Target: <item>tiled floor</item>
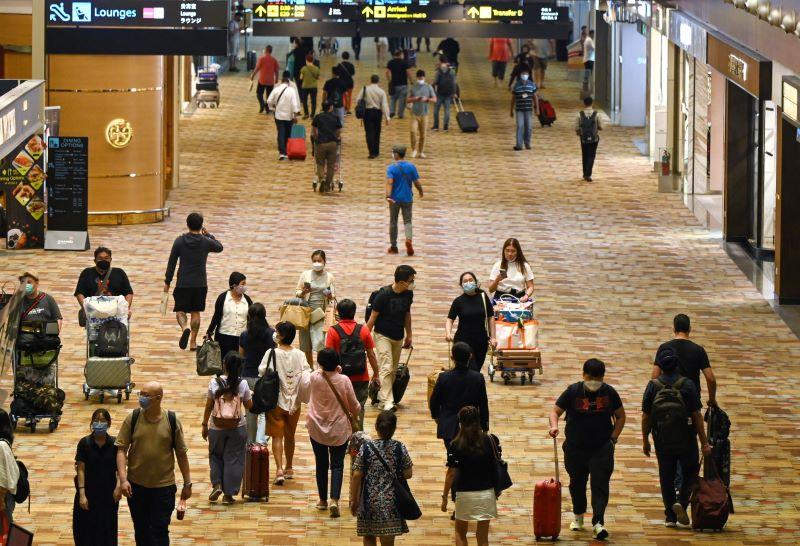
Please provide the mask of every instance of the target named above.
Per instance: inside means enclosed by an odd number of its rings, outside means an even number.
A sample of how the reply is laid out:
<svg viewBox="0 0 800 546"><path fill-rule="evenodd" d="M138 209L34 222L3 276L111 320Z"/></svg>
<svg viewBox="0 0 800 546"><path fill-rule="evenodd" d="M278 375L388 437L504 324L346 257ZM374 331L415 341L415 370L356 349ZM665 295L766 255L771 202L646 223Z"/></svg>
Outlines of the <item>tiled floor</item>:
<svg viewBox="0 0 800 546"><path fill-rule="evenodd" d="M617 545L724 544L728 546L798 543L800 522L800 413L796 405L800 343L677 195L659 194L651 167L632 145L633 132L609 127L602 135L595 178L592 184L581 182L578 142L571 128L579 90L553 62L544 95L554 102L560 118L551 129L536 128L533 152L514 152L506 91L491 86L484 42L465 43L460 82L466 107L475 111L482 127L477 134L460 134L453 119L449 134L430 134L428 159L417 161L427 193L414 207L417 257L387 257L386 208L382 196L387 156L370 161L357 119L346 118L344 192L323 196L311 192L312 163L277 162L272 119L258 115L244 75L223 78L220 109L198 111L181 126L181 187L170 194L173 216L161 225L92 228L91 242L112 247L115 266L126 268L136 291L132 329L135 381L160 380L166 385L166 406L178 411L188 432L195 494L185 520L171 525L174 544L356 545L353 519L328 520L314 510L313 458L303 424L299 428L298 479L273 491L269 505L210 506L206 446L198 434L206 381L194 375L193 355L177 351L177 326L158 312L163 271L170 246L190 210L201 210L226 251L210 259L210 302L234 269L247 273L252 297L267 304L273 322L279 303L291 292L313 249L325 248L341 294L363 304L372 289L386 283L397 263L412 263L419 271L414 309L415 351L412 383L399 415L398 438L408 444L415 463L414 489L425 513L401 544L452 545L452 522L437 507L444 475L444 452L425 409L426 375L445 361L444 320L461 271L472 270L485 280L505 237L518 236L534 269L545 367L540 386L490 385L492 430L502 438L515 486L500 500L500 517L492 526L492 543L532 544L530 517L534 481L553 476L552 445L546 436L547 413L564 386L580 378L580 366L587 357L600 357L609 365L607 380L619 389L628 410L628 424L618 447L607 524ZM670 336L671 317L685 311L694 319L697 340L707 348L720 383L719 401L733 419L733 493L737 510L724 534L701 534L663 529L655 461L641 455L638 409L656 346ZM33 498L30 516L20 507L15 515L20 523L37 531L37 545L70 544L74 448L98 402L82 400L83 334L70 319L64 327L61 384L69 396L62 424L55 434L19 432L14 449L31 470ZM71 295L79 270L91 262L91 253L2 253L0 273L5 280L32 263L43 273L42 287L56 297L69 320L77 310ZM383 149L408 139L407 124L396 119L384 130ZM365 57L358 65L357 84L376 69L370 40L365 40ZM570 504L565 490L563 544L590 543L589 534L570 534L566 527ZM124 501L120 509L121 544L133 544L130 520ZM116 429L135 401L110 405ZM421 55L423 67L432 71L432 57ZM9 387L8 373L0 386Z"/></svg>

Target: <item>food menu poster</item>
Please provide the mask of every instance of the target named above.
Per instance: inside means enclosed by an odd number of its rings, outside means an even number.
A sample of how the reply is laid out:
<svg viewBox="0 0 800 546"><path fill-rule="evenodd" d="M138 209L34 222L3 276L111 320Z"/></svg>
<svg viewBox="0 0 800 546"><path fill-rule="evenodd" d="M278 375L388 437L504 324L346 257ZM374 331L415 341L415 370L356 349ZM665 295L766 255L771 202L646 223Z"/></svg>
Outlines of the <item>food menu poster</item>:
<svg viewBox="0 0 800 546"><path fill-rule="evenodd" d="M45 171L43 167L46 146L41 135L34 135L25 141L0 160L0 189L3 193L2 199L6 206L8 226L6 245L7 249L16 250L30 248L44 248L44 217L46 210L44 195Z"/></svg>

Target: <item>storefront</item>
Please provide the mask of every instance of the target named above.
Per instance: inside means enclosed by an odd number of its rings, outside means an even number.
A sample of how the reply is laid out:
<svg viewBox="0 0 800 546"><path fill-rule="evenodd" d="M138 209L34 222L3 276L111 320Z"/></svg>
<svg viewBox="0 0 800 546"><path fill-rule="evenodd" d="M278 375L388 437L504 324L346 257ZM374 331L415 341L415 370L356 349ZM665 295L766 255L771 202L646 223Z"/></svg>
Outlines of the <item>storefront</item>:
<svg viewBox="0 0 800 546"><path fill-rule="evenodd" d="M775 219L776 259L775 291L780 304L800 304L800 175L800 113L797 108L800 103L800 76L784 76L781 82L781 106L782 114L778 122L777 138L779 151L777 165L777 203Z"/></svg>
<svg viewBox="0 0 800 546"><path fill-rule="evenodd" d="M669 10L658 4L653 4L649 18L643 17L642 22L649 25L647 55L647 131L650 160L657 168L664 157L664 152L668 150L668 97L673 86L669 70L669 55L671 46L667 34L667 15Z"/></svg>

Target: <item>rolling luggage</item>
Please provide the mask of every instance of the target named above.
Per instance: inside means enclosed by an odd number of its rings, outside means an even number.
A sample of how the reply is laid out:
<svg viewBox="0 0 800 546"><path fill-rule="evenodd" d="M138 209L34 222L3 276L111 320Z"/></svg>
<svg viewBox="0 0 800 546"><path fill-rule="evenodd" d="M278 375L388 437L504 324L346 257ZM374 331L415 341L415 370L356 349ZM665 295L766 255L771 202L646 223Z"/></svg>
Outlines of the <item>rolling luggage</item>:
<svg viewBox="0 0 800 546"><path fill-rule="evenodd" d="M257 62L257 53L254 51L248 51L246 55L246 68L249 72L255 69Z"/></svg>
<svg viewBox="0 0 800 546"><path fill-rule="evenodd" d="M246 496L251 500L255 501L263 499L268 502L269 496L269 451L267 446L256 443L247 446L245 465L245 471L242 490L242 497Z"/></svg>
<svg viewBox="0 0 800 546"><path fill-rule="evenodd" d="M413 350L413 346L409 348L408 355L405 362L399 363L392 389L393 393L394 403L399 404L407 389L410 379L409 363ZM378 397L379 387L371 380L368 389L368 394L373 406L378 403Z"/></svg>
<svg viewBox="0 0 800 546"><path fill-rule="evenodd" d="M91 389L115 389L124 388L131 383L131 358L127 356L119 357L108 357L110 358L92 356L87 359L85 367L85 381L87 386ZM121 399L121 392L119 396Z"/></svg>
<svg viewBox="0 0 800 546"><path fill-rule="evenodd" d="M456 102L456 108L457 112L456 116L456 120L462 132L470 133L478 131L479 125L473 112L464 111L463 104L459 96Z"/></svg>
<svg viewBox="0 0 800 546"><path fill-rule="evenodd" d="M555 473L555 478L536 483L533 502L533 520L534 534L537 541L542 537L549 537L555 540L560 535L561 521L561 485L559 477L557 442L554 437Z"/></svg>
<svg viewBox="0 0 800 546"><path fill-rule="evenodd" d="M551 126L556 120L556 116L555 109L549 101L539 98L539 121L542 127L546 125Z"/></svg>
<svg viewBox="0 0 800 546"><path fill-rule="evenodd" d="M288 139L286 148L288 157L291 160L305 160L307 153L306 141L305 138L300 138L292 137Z"/></svg>
<svg viewBox="0 0 800 546"><path fill-rule="evenodd" d="M197 91L218 91L219 86L217 81L206 82L202 81L196 81L196 87Z"/></svg>
<svg viewBox="0 0 800 546"><path fill-rule="evenodd" d="M220 95L219 91L198 91L196 97L197 102L199 107L218 107L220 100Z"/></svg>

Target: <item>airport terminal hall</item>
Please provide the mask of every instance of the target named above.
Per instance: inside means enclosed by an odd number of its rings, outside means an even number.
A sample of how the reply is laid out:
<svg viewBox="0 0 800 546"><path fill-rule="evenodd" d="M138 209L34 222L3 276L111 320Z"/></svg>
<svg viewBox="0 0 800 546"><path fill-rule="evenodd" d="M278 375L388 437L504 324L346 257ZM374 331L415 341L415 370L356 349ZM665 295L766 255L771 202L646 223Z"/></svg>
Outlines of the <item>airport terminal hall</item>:
<svg viewBox="0 0 800 546"><path fill-rule="evenodd" d="M800 540L800 211L800 0L0 0L0 546L516 546L536 544L650 546L798 546Z"/></svg>

